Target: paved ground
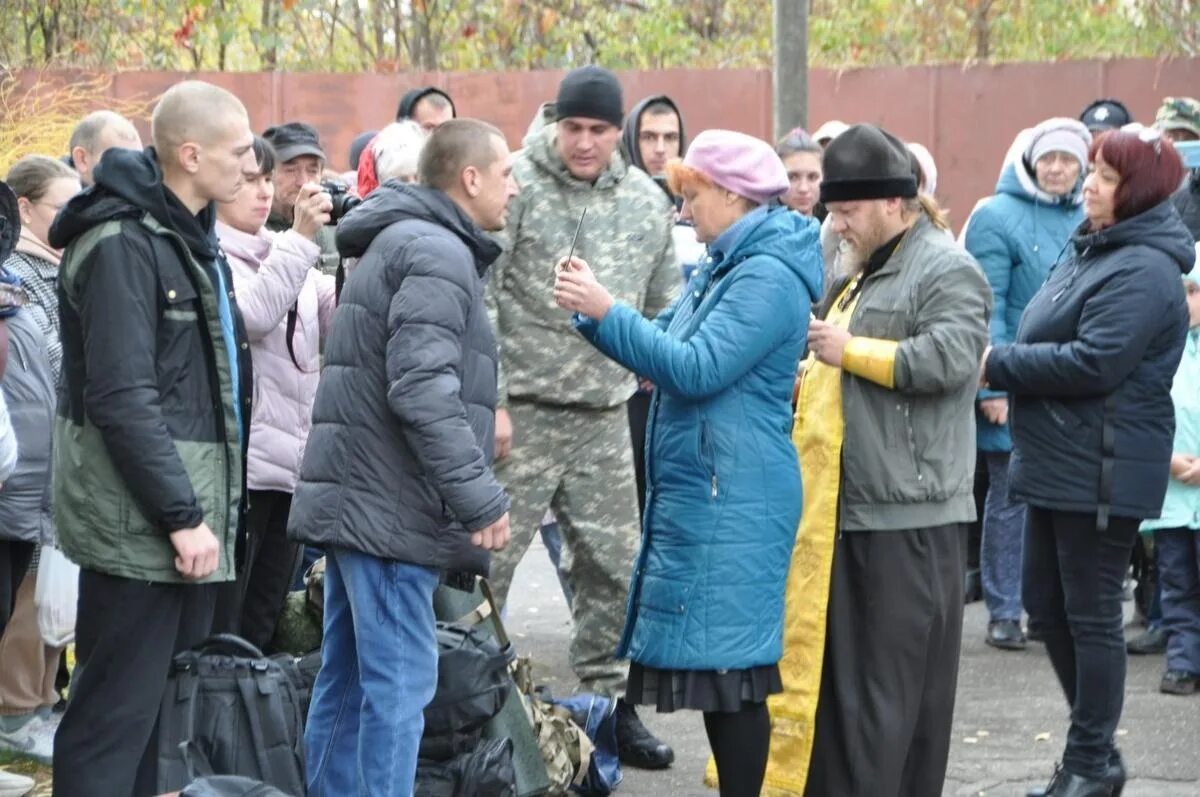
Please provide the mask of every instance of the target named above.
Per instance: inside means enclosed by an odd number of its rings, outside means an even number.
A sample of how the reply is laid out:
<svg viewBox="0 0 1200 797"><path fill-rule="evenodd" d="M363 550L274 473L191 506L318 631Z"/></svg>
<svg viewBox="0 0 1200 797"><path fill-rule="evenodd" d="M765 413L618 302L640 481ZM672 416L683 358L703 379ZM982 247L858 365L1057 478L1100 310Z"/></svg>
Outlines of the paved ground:
<svg viewBox="0 0 1200 797"><path fill-rule="evenodd" d="M982 644L987 615L981 603L967 606L953 744L944 796L960 797L1024 795L1025 788L1045 784L1062 749L1068 712L1043 650L1034 643L1023 653L1001 653ZM1200 797L1200 697L1184 698L1163 695L1157 691L1162 657L1131 657L1120 742L1131 777L1124 797ZM555 693L567 694L575 687L566 656L569 616L553 570L537 541L515 576L507 625L520 650L536 657L538 681L548 684ZM673 715L644 715L649 725L676 748L677 763L667 772L649 773L628 770L618 793L630 797L686 797L717 794L704 788L702 780L708 748L699 714L685 712Z"/></svg>

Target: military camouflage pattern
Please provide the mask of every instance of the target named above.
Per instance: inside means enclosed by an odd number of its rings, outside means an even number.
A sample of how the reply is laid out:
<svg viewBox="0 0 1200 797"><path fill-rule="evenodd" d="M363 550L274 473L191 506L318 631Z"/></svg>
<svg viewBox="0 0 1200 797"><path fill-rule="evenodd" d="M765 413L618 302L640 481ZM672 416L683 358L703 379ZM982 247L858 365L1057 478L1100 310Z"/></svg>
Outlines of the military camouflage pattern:
<svg viewBox="0 0 1200 797"><path fill-rule="evenodd" d="M549 794L570 794L572 786L582 786L587 775L593 749L593 744L585 732L573 722L569 711L541 699L533 685L530 659L521 656L509 668L517 687L523 697L522 701L532 728L550 783Z"/></svg>
<svg viewBox="0 0 1200 797"><path fill-rule="evenodd" d="M574 595L572 610L573 625L569 653L570 663L584 690L611 696L623 695L628 665L613 658L623 627L631 574L640 539L635 482L625 406L610 410L567 409L517 400L508 405L514 428L514 444L509 456L495 464L495 474L513 500L510 512L511 541L505 550L493 555L490 580L498 604L503 606L515 570L538 528L548 505L555 511L565 546L560 566Z"/></svg>
<svg viewBox="0 0 1200 797"><path fill-rule="evenodd" d="M513 167L521 192L509 205L507 229L498 237L505 250L493 267L488 289L489 314L501 349L500 406L504 406L509 396L553 404L600 408L614 408L630 398L636 387L633 375L597 351L572 329L569 313L557 307L552 296L555 263L567 255L582 212L588 210L574 253L588 262L598 279L618 301L637 308L650 318L667 307L679 292L681 278L672 243L673 208L664 192L642 171L628 167L618 152L594 185L572 178L555 148L556 124L531 133Z"/></svg>
<svg viewBox="0 0 1200 797"><path fill-rule="evenodd" d="M1181 129L1189 131L1195 135L1200 137L1200 101L1186 97L1167 97L1156 113L1155 125L1159 129L1165 131L1175 129Z"/></svg>

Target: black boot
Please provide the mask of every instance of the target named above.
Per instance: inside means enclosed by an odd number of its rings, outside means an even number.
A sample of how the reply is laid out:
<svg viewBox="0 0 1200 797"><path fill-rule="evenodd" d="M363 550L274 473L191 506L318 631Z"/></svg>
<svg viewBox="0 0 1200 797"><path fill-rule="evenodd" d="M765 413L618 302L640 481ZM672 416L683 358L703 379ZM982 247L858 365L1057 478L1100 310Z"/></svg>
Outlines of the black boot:
<svg viewBox="0 0 1200 797"><path fill-rule="evenodd" d="M652 734L639 719L635 707L620 698L617 703L616 716L616 733L619 758L622 763L635 768L655 770L669 768L675 757L671 748Z"/></svg>
<svg viewBox="0 0 1200 797"><path fill-rule="evenodd" d="M1032 789L1027 792L1027 797L1119 797L1124 788L1125 774L1118 756L1115 767L1119 769L1119 782L1113 782L1112 777L1117 773L1112 764L1104 779L1093 779L1068 772L1057 765L1053 777L1045 788Z"/></svg>

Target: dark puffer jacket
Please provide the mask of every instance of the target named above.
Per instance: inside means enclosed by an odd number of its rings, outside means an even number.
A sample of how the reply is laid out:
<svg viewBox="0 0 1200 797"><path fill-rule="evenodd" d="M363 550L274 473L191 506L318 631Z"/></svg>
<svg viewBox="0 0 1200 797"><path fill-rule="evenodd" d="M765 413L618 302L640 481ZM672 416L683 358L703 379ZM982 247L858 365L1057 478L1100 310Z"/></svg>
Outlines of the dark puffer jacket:
<svg viewBox="0 0 1200 797"><path fill-rule="evenodd" d="M991 388L1010 392L1014 447L1010 473L1011 498L1044 509L1097 514L1098 527L1106 528L1108 515L1142 519L1159 517L1167 484L1174 431L1174 412L1170 392L1188 328L1188 314L1181 276L1192 268L1195 256L1192 239L1169 200L1099 232L1077 231L1072 241L1075 256L1054 268L1045 284L1027 305L1014 344L995 346L987 360L986 376Z"/></svg>
<svg viewBox="0 0 1200 797"><path fill-rule="evenodd" d="M501 250L442 191L388 181L338 225L338 244L343 257L362 257L345 284L325 352L325 368L317 391L311 432L291 510L288 534L297 541L354 550L385 558L442 569L487 574L488 552L471 544L469 532L488 526L509 510L510 501L491 473L497 381L497 348L484 305L484 274Z"/></svg>

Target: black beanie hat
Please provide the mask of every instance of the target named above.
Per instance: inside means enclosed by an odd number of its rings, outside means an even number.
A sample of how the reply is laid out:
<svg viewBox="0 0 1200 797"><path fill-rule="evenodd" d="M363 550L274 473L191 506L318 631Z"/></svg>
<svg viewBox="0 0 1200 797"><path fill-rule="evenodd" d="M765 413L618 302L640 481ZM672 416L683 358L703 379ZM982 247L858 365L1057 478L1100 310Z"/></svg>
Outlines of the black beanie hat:
<svg viewBox="0 0 1200 797"><path fill-rule="evenodd" d="M875 125L859 124L851 127L832 141L825 150L823 157L823 176L820 189L820 199L822 203L892 198L912 198L918 195L918 187L908 149L899 139Z"/></svg>
<svg viewBox="0 0 1200 797"><path fill-rule="evenodd" d="M419 101L432 94L440 95L449 103L453 118L457 118L457 111L453 101L448 93L435 87L426 86L410 90L402 96L396 115L396 122L411 118L415 107Z"/></svg>
<svg viewBox="0 0 1200 797"><path fill-rule="evenodd" d="M560 84L555 107L557 120L573 117L580 117L605 121L619 127L623 124L623 98L621 86L613 72L598 66L590 65L573 70L566 75Z"/></svg>

